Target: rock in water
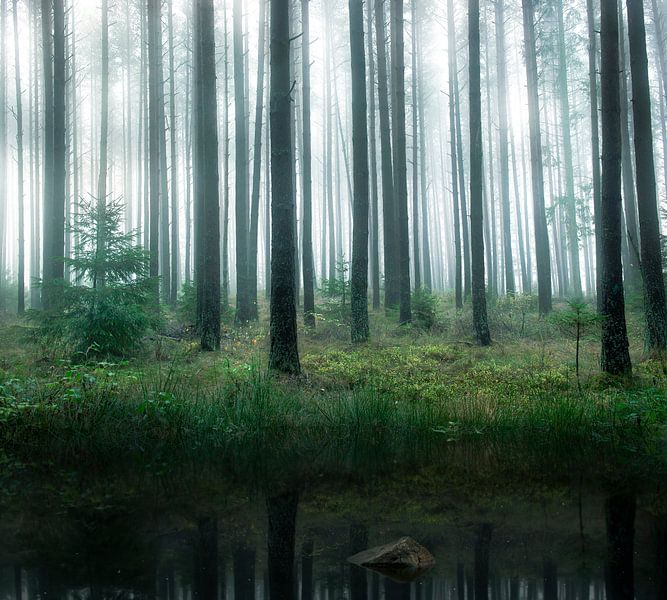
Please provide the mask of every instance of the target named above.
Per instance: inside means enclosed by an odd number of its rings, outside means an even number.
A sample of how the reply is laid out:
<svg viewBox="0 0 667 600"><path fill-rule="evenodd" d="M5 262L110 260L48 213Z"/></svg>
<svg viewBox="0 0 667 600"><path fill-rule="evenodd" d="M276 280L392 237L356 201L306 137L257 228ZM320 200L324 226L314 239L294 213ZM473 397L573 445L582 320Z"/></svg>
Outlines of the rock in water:
<svg viewBox="0 0 667 600"><path fill-rule="evenodd" d="M348 558L349 562L378 572L383 575L399 582L408 582L413 581L431 569L435 563L435 559L428 549L409 537L403 537L399 540L363 551Z"/></svg>

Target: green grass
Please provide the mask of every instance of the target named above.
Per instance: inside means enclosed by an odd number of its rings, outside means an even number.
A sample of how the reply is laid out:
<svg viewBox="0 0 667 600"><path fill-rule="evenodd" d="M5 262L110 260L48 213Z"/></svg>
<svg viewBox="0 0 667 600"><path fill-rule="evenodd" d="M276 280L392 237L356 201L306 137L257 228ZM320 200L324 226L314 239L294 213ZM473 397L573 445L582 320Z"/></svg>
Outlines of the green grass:
<svg viewBox="0 0 667 600"><path fill-rule="evenodd" d="M301 352L305 375L297 380L272 377L264 370L266 338L265 323L239 330L226 329L221 354L198 354L192 341L158 337L148 343L142 356L121 362L76 365L48 354L50 350L25 341L23 324L10 323L0 329L7 350L0 364L0 447L10 451L121 456L130 453L171 452L224 452L241 456L268 449L278 457L308 455L324 446L344 449L356 445L401 449L416 443L435 444L474 441L512 443L565 449L581 445L628 448L645 453L660 448L667 416L664 364L661 360L641 361L638 341L633 344L636 377L630 382L610 382L600 378L595 367L597 342L593 334L583 341L582 386L579 391L574 374L574 346L556 327L532 314L518 318L509 306L492 309L495 343L488 349L477 348L464 334L470 315L441 310L436 327L426 332L415 327L398 327L387 317L374 315L372 343L353 347L347 340L347 328L336 322L322 322L314 333L302 332Z"/></svg>

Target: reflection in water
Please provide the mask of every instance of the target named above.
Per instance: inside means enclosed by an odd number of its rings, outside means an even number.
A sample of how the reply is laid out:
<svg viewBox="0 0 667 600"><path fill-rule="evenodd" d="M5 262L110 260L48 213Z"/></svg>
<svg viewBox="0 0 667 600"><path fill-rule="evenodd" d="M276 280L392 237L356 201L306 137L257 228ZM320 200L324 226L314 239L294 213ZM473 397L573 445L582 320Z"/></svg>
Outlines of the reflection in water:
<svg viewBox="0 0 667 600"><path fill-rule="evenodd" d="M344 485L323 482L272 488L269 494L226 483L214 491L191 480L183 489L132 482L115 482L112 487L90 482L73 487L48 485L36 490L28 486L0 496L0 600L344 600L650 600L667 598L667 520L660 492L609 493L601 489L576 490L566 483L555 486L460 487L431 476L406 480L398 478L379 485L377 481ZM436 556L436 568L415 583L401 584L348 563L347 557L367 548L391 541L405 535L414 536Z"/></svg>

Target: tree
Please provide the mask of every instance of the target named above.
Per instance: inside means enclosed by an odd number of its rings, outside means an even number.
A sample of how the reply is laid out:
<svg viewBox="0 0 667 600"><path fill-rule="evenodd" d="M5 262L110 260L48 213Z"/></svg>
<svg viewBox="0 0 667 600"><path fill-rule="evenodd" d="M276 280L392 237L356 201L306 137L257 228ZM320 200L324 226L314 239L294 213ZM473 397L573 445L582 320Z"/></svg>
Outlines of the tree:
<svg viewBox="0 0 667 600"><path fill-rule="evenodd" d="M570 260L570 275L574 293L578 298L582 293L579 253L579 234L576 215L576 204L574 184L574 174L569 93L566 54L565 29L562 2L556 2L556 7L558 26L558 85L561 119L561 126L563 138L563 153L566 188L566 227Z"/></svg>
<svg viewBox="0 0 667 600"><path fill-rule="evenodd" d="M597 63L597 35L593 5L593 0L586 0L588 36L588 65L591 125L591 152L593 199L593 204L595 227L597 233L601 228L600 218L601 206L601 176L598 103ZM601 236L595 235L596 261L597 266L602 265L603 257L601 251ZM599 312L601 295L600 286L600 278L596 276L596 286L597 306Z"/></svg>
<svg viewBox="0 0 667 600"><path fill-rule="evenodd" d="M349 0L350 42L352 73L353 154L354 199L353 204L353 237L351 291L351 337L353 342L366 342L369 337L368 302L369 183L367 109L366 88L366 74L363 20L363 0Z"/></svg>
<svg viewBox="0 0 667 600"><path fill-rule="evenodd" d="M378 80L378 103L380 126L380 141L384 244L385 308L390 308L398 304L399 299L398 288L398 260L396 238L396 206L394 188L394 174L392 156L392 150L386 48L387 44L385 26L384 0L374 0Z"/></svg>
<svg viewBox="0 0 667 600"><path fill-rule="evenodd" d="M411 322L411 300L409 234L408 199L407 189L405 83L404 79L405 63L404 51L403 10L403 0L391 0L391 35L392 92L392 119L394 186L397 208L399 287L400 306L399 315L399 322L404 324Z"/></svg>
<svg viewBox="0 0 667 600"><path fill-rule="evenodd" d="M522 0L522 6L525 52L525 62L528 86L531 171L532 185L535 240L538 283L538 298L539 310L542 315L550 312L552 308L551 269L551 263L544 197L544 182L542 148L540 125L538 83L538 75L534 23L534 9L533 0Z"/></svg>
<svg viewBox="0 0 667 600"><path fill-rule="evenodd" d="M57 302L56 285L64 279L65 222L65 157L66 151L65 128L65 90L66 84L65 61L65 24L63 0L42 0L42 25L44 92L44 160L43 275L42 303L43 308L52 308Z"/></svg>
<svg viewBox="0 0 667 600"><path fill-rule="evenodd" d="M271 227L272 231L271 282L270 351L269 364L271 369L290 374L300 374L300 366L298 350L295 287L294 240L295 200L293 182L292 121L290 117L290 61L289 0L271 0L271 29L270 50L271 72L270 89L271 169L272 191Z"/></svg>
<svg viewBox="0 0 667 600"><path fill-rule="evenodd" d="M214 18L213 0L195 0L195 48L194 52L195 68L194 99L193 111L195 116L195 147L193 156L195 179L195 229L197 242L195 271L197 295L197 318L202 350L209 351L218 349L220 345L220 249L218 139Z"/></svg>
<svg viewBox="0 0 667 600"><path fill-rule="evenodd" d="M374 14L373 1L366 2L367 10L367 34L368 78L369 132L370 188L370 197L371 201L370 210L371 229L370 258L371 265L370 269L372 285L372 304L373 310L380 310L380 260L379 237L379 202L377 160L376 111L376 100L375 89L376 71L373 40L373 18Z"/></svg>
<svg viewBox="0 0 667 600"><path fill-rule="evenodd" d="M461 213L459 207L459 181L457 169L456 116L455 86L456 82L456 44L454 36L454 17L453 0L448 0L448 67L449 71L448 78L450 137L451 171L452 176L451 182L453 205L454 236L455 254L455 307L460 310L463 306L462 254L461 245Z"/></svg>
<svg viewBox="0 0 667 600"><path fill-rule="evenodd" d="M259 206L261 187L262 139L264 104L264 86L266 26L266 0L260 0L260 5L258 29L259 33L258 62L255 114L254 146L253 155L253 174L249 242L248 273L248 290L250 309L250 317L253 321L258 319L258 296L257 289L258 275L257 268L258 248Z"/></svg>
<svg viewBox="0 0 667 600"><path fill-rule="evenodd" d="M486 346L491 343L487 314L485 278L483 216L483 163L480 64L480 39L479 0L469 0L468 32L469 42L470 138L470 201L471 213L470 217L473 324L479 345Z"/></svg>
<svg viewBox="0 0 667 600"><path fill-rule="evenodd" d="M161 101L160 88L162 84L159 71L159 64L162 52L160 23L161 19L161 0L148 0L147 8L148 68L149 74L148 131L149 141L148 145L149 183L150 196L149 201L149 220L148 229L149 233L150 275L156 282L160 272L160 245L160 198L161 194L160 173L160 114L159 105ZM159 304L159 291L156 286L155 293L155 302Z"/></svg>
<svg viewBox="0 0 667 600"><path fill-rule="evenodd" d="M0 309L4 309L4 292L3 288L5 280L5 246L7 201L7 188L4 183L7 179L7 114L6 110L7 100L6 67L7 44L3 43L0 47L0 183L0 228ZM0 37L6 41L6 15L7 11L6 0L0 0Z"/></svg>
<svg viewBox="0 0 667 600"><path fill-rule="evenodd" d="M16 102L15 110L16 122L17 158L18 174L18 185L17 190L18 204L18 314L23 315L25 311L25 227L24 204L24 167L23 136L23 113L19 43L18 12L18 0L13 0L13 9L14 44L15 66ZM0 265L0 279L5 277Z"/></svg>
<svg viewBox="0 0 667 600"><path fill-rule="evenodd" d="M236 238L236 272L237 276L236 305L236 324L242 324L252 320L252 310L248 287L248 237L249 225L248 212L249 208L248 195L248 141L247 137L245 79L245 67L243 43L243 28L242 23L244 3L240 0L234 0L233 11L234 89L235 127L235 160L236 176L235 180Z"/></svg>
<svg viewBox="0 0 667 600"><path fill-rule="evenodd" d="M173 0L169 0L168 7L169 68L169 123L170 139L171 211L171 253L169 303L175 305L177 298L179 279L179 204L178 187L179 183L178 174L177 133L176 99L175 86L174 34L173 19Z"/></svg>
<svg viewBox="0 0 667 600"><path fill-rule="evenodd" d="M101 9L102 35L102 61L101 76L102 80L101 91L101 113L100 136L98 185L97 190L98 213L102 218L106 212L101 208L106 204L107 198L108 152L109 122L109 45L108 0L102 0ZM98 251L105 247L106 243L103 238L106 232L106 227L102 224L96 229L100 238L97 242ZM94 282L101 287L105 286L104 273Z"/></svg>
<svg viewBox="0 0 667 600"><path fill-rule="evenodd" d="M601 315L603 319L601 365L603 371L613 375L627 374L631 372L626 325L621 253L621 136L620 103L618 10L616 0L601 2L601 97L602 119L602 187L600 223L601 248L603 261L600 267Z"/></svg>
<svg viewBox="0 0 667 600"><path fill-rule="evenodd" d="M504 0L495 0L496 53L496 66L498 86L499 143L501 187L503 249L504 261L506 294L514 294L516 290L513 265L510 202L508 125L507 106L507 85L505 39L505 15Z"/></svg>
<svg viewBox="0 0 667 600"><path fill-rule="evenodd" d="M312 237L312 151L311 128L311 87L310 64L310 0L302 0L302 82L303 106L303 139L302 153L303 157L302 166L303 188L302 242L303 246L302 258L303 266L304 292L303 305L305 326L310 327L315 327L315 308L314 291L315 279Z"/></svg>
<svg viewBox="0 0 667 600"><path fill-rule="evenodd" d="M657 206L650 93L643 3L638 0L627 0L628 31L630 50L632 82L634 137L637 197L640 232L641 265L644 287L646 327L646 343L649 351L661 351L667 349L667 310L663 272L659 223Z"/></svg>

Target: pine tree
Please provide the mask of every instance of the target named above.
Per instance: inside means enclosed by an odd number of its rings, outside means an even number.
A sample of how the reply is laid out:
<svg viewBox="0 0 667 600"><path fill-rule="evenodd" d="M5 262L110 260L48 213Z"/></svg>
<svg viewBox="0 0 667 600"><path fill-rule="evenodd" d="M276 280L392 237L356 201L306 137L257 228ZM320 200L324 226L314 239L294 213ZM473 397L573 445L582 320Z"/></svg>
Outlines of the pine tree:
<svg viewBox="0 0 667 600"><path fill-rule="evenodd" d="M479 345L487 346L491 343L486 306L485 269L484 260L483 207L483 163L480 64L480 43L479 0L469 0L468 29L469 47L470 127L470 155L471 257L472 281L473 325Z"/></svg>
<svg viewBox="0 0 667 600"><path fill-rule="evenodd" d="M195 118L194 170L195 176L195 210L196 254L195 275L196 279L198 327L202 350L209 351L219 349L220 345L220 246L218 144L218 116L217 112L214 13L213 0L195 0L194 69L194 96L193 110Z"/></svg>
<svg viewBox="0 0 667 600"><path fill-rule="evenodd" d="M603 262L600 266L601 314L603 318L601 365L603 371L613 375L627 374L631 372L625 316L624 292L621 256L621 143L618 6L615 0L601 2L601 97L602 119L602 185L600 231Z"/></svg>
<svg viewBox="0 0 667 600"><path fill-rule="evenodd" d="M667 350L667 310L661 250L660 232L657 206L650 93L643 3L639 0L627 0L628 29L631 61L636 180L640 233L641 265L644 287L647 348L652 352Z"/></svg>
<svg viewBox="0 0 667 600"><path fill-rule="evenodd" d="M270 347L269 367L288 374L300 374L300 364L298 350L295 288L294 241L295 199L293 181L292 120L290 116L290 0L271 0L270 73L270 109L272 204L271 219L272 227Z"/></svg>
<svg viewBox="0 0 667 600"><path fill-rule="evenodd" d="M363 22L363 7L362 0L349 0L350 42L352 73L353 154L354 197L353 202L353 238L351 288L351 312L352 316L351 337L353 342L366 342L369 337L368 306L368 252L369 230L369 187L366 73Z"/></svg>

